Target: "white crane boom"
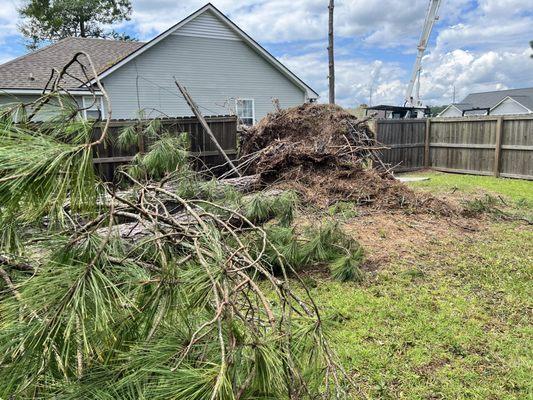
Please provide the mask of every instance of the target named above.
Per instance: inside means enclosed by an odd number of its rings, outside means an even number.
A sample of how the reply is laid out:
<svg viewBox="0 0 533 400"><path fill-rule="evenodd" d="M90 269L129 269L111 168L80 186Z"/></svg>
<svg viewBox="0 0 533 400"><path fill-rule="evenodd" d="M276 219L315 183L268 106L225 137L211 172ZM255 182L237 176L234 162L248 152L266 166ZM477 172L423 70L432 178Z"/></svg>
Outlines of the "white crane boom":
<svg viewBox="0 0 533 400"><path fill-rule="evenodd" d="M411 77L406 94L405 101L405 105L411 107L421 107L421 104L419 96L419 91L421 67L422 58L427 47L428 41L435 23L439 18L437 14L442 0L430 0L430 1L426 16L422 33L418 47L417 57L414 65ZM416 83L417 87L415 96L413 98L413 90Z"/></svg>

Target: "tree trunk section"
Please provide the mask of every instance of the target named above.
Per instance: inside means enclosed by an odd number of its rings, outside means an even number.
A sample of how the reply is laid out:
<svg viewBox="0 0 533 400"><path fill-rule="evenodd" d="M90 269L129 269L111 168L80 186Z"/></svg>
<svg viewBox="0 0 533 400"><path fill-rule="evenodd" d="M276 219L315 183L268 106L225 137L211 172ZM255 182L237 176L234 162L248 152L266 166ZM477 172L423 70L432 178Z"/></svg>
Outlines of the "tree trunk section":
<svg viewBox="0 0 533 400"><path fill-rule="evenodd" d="M80 21L80 37L85 38L86 36L85 22L82 18Z"/></svg>

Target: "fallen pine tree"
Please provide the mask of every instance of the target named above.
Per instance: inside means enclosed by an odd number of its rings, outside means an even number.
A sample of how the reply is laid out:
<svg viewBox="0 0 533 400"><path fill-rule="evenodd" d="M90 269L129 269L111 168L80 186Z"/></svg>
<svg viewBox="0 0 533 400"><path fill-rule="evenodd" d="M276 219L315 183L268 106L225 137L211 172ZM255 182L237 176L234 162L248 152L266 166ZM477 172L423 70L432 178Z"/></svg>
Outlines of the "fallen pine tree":
<svg viewBox="0 0 533 400"><path fill-rule="evenodd" d="M333 224L300 230L291 225L298 200L291 192L270 196L261 195L243 196L234 188L210 191L188 168L185 137L173 138L162 131L148 154L140 156L120 174L134 186L121 194L97 179L92 164L92 146L105 141L106 129L97 140L92 139L90 122L70 118L72 111L57 117L55 123L38 128L29 121L13 122L14 109L9 109L0 120L0 224L2 228L0 276L3 285L0 295L0 397L10 398L239 399L273 398L282 399L349 398L349 380L330 348L317 305L296 272L300 267L316 263L327 263L338 280L358 280L363 249Z"/></svg>

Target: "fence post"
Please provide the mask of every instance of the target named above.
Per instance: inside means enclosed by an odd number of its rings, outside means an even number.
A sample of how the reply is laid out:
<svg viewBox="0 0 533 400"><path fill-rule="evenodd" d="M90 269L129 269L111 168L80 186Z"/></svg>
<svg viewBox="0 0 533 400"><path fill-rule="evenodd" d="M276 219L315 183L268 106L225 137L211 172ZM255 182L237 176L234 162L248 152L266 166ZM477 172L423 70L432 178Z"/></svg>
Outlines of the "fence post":
<svg viewBox="0 0 533 400"><path fill-rule="evenodd" d="M502 145L503 127L503 117L501 116L497 118L496 129L496 141L495 145L494 164L494 168L493 170L495 178L500 176L501 162L501 149Z"/></svg>
<svg viewBox="0 0 533 400"><path fill-rule="evenodd" d="M424 168L427 168L426 169L430 167L430 154L431 124L431 120L429 117L426 120L425 137L425 141L424 162Z"/></svg>

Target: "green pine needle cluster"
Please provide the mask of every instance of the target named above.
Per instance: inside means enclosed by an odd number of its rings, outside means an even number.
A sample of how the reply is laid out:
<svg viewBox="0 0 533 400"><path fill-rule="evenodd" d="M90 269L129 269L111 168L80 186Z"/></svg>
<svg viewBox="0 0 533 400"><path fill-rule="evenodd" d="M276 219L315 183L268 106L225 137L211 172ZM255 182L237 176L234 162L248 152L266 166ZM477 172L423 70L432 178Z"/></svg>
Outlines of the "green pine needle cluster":
<svg viewBox="0 0 533 400"><path fill-rule="evenodd" d="M259 193L242 200L242 211L245 216L254 223L263 223L272 219L277 219L282 226L290 226L294 219L298 203L298 197L294 192L290 191L271 194L267 193Z"/></svg>
<svg viewBox="0 0 533 400"><path fill-rule="evenodd" d="M43 124L39 125L14 125L12 121L0 120L0 204L2 204L2 215L15 217L20 223L33 222L46 214L53 223L65 223L66 212L85 212L93 210L101 189L97 182L92 161L92 149L83 142L90 139L87 123L74 122L69 125L68 138L62 125Z"/></svg>
<svg viewBox="0 0 533 400"><path fill-rule="evenodd" d="M185 174L189 173L188 166L189 159L188 154L190 143L187 133L182 133L177 136L170 134L163 129L160 121L155 119L148 122L140 120L138 124L129 126L121 130L116 140L117 145L123 149L128 149L139 145L139 141L146 141L150 144L147 153L138 153L134 158L130 165L126 166L126 170L131 177L138 180L158 180L170 174L176 173L181 174Z"/></svg>
<svg viewBox="0 0 533 400"><path fill-rule="evenodd" d="M188 140L185 134L173 138L155 125L146 128L153 139L146 154L139 154L128 169L134 182L129 195L119 196L97 178L92 164L93 142L91 124L70 118L71 110L61 118L41 124L14 123L11 117L0 120L0 252L3 258L0 274L0 398L240 400L281 399L349 398L347 385L349 378L338 364L325 335L318 308L298 279L288 279L289 273L317 263L327 263L338 280L355 280L363 250L336 226L329 225L297 232L293 225L299 201L294 193L266 193L244 196L214 180L206 181L188 167ZM135 144L135 132L128 131L120 139L125 146ZM140 230L139 236L129 235L134 229ZM16 267L24 259L24 268ZM162 177L161 185L153 184Z"/></svg>
<svg viewBox="0 0 533 400"><path fill-rule="evenodd" d="M296 228L288 226L272 225L265 228L269 239L276 251L267 253L267 258L274 271L278 272L280 267L278 253L282 255L284 260L297 272L302 271L307 267L323 263L329 267L332 277L343 282L352 281L359 282L363 280L363 274L360 268L364 260L364 251L358 242L343 232L338 224L325 223L317 227L307 227L298 232Z"/></svg>

